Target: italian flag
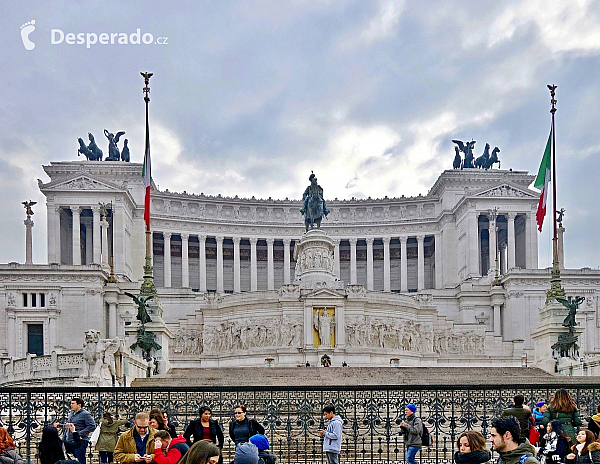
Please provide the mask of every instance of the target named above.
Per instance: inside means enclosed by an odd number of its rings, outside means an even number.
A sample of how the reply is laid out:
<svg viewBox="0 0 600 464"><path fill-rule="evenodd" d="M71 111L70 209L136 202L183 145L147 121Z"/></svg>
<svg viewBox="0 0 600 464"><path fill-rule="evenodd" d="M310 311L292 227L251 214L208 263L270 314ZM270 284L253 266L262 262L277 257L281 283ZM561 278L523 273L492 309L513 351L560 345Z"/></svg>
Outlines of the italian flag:
<svg viewBox="0 0 600 464"><path fill-rule="evenodd" d="M551 179L551 156L552 134L552 130L551 130L544 153L542 161L536 178L534 183L534 187L541 190L539 202L536 217L539 232L542 232L542 226L546 212L546 207L549 190L549 183Z"/></svg>
<svg viewBox="0 0 600 464"><path fill-rule="evenodd" d="M142 176L144 179L145 193L144 214L144 218L146 226L146 230L150 232L150 196L151 174L150 144L149 135L149 128L147 124L146 131L146 148L142 172Z"/></svg>

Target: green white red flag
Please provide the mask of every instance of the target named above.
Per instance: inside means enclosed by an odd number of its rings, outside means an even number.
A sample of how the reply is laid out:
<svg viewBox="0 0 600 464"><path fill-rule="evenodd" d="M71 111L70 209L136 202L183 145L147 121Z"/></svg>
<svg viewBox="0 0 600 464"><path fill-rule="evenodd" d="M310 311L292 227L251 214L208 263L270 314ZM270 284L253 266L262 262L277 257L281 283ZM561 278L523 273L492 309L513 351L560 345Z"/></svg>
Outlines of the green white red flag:
<svg viewBox="0 0 600 464"><path fill-rule="evenodd" d="M549 193L549 183L551 179L551 157L552 135L552 130L551 130L537 176L534 182L534 187L541 190L536 217L539 232L542 232L542 226L546 212L546 206Z"/></svg>
<svg viewBox="0 0 600 464"><path fill-rule="evenodd" d="M149 128L147 123L146 132L146 147L142 173L144 180L145 191L144 214L144 218L146 226L146 230L150 232L150 196L151 174L150 144L149 135Z"/></svg>

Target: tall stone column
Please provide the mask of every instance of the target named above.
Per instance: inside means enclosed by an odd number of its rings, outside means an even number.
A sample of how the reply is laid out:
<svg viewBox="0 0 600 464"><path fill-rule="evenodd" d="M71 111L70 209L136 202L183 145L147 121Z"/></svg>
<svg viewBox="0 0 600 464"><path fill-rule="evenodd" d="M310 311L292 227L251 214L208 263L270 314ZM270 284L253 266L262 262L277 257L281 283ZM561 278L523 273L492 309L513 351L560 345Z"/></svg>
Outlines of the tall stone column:
<svg viewBox="0 0 600 464"><path fill-rule="evenodd" d="M58 262L56 259L56 242L55 242L57 238L55 234L56 228L55 221L56 223L57 217L55 210L55 204L47 202L47 253L48 263Z"/></svg>
<svg viewBox="0 0 600 464"><path fill-rule="evenodd" d="M92 239L93 243L93 263L100 264L101 262L101 238L100 215L100 208L101 207L97 206L92 207L93 217L93 225L92 223L93 231L93 235Z"/></svg>
<svg viewBox="0 0 600 464"><path fill-rule="evenodd" d="M24 222L26 229L26 255L25 264L33 264L32 257L32 227L34 226L34 222L28 217Z"/></svg>
<svg viewBox="0 0 600 464"><path fill-rule="evenodd" d="M108 338L113 338L118 336L117 331L117 304L113 301L108 302L109 310L109 331Z"/></svg>
<svg viewBox="0 0 600 464"><path fill-rule="evenodd" d="M268 290L274 290L274 259L273 252L274 238L267 238L266 243L267 241L267 255L268 259L267 268L267 286Z"/></svg>
<svg viewBox="0 0 600 464"><path fill-rule="evenodd" d="M531 258L531 262L528 266L529 269L538 269L538 232L536 218L534 212L529 215L530 236L530 240Z"/></svg>
<svg viewBox="0 0 600 464"><path fill-rule="evenodd" d="M424 237L426 236L422 235L417 236L418 248L418 291L425 289L424 278Z"/></svg>
<svg viewBox="0 0 600 464"><path fill-rule="evenodd" d="M357 239L351 238L350 240L349 238L350 246L351 270L351 274L350 283L353 285L357 284L357 257L356 253L357 247Z"/></svg>
<svg viewBox="0 0 600 464"><path fill-rule="evenodd" d="M465 250L467 254L466 259L467 273L467 277L475 277L480 276L480 255L479 250L480 244L479 225L478 221L479 213L474 211L467 213L466 223L467 229L467 241Z"/></svg>
<svg viewBox="0 0 600 464"><path fill-rule="evenodd" d="M80 206L72 206L70 208L72 212L72 265L81 265L81 254L80 231Z"/></svg>
<svg viewBox="0 0 600 464"><path fill-rule="evenodd" d="M182 247L182 287L187 289L190 285L189 284L189 234L185 234L181 233Z"/></svg>
<svg viewBox="0 0 600 464"><path fill-rule="evenodd" d="M440 232L435 235L435 246L434 250L435 272L435 288L439 289L443 288L443 278L442 241L442 233Z"/></svg>
<svg viewBox="0 0 600 464"><path fill-rule="evenodd" d="M374 238L366 238L367 250L367 290L374 290L373 267L373 246Z"/></svg>
<svg viewBox="0 0 600 464"><path fill-rule="evenodd" d="M108 240L108 230L109 224L105 217L100 222L101 234L102 238L101 239L101 262L102 268L108 271L110 265L109 263Z"/></svg>
<svg viewBox="0 0 600 464"><path fill-rule="evenodd" d="M565 229L564 227L560 226L557 229L557 233L558 259L559 267L562 271L565 268L564 263L564 248L563 237Z"/></svg>
<svg viewBox="0 0 600 464"><path fill-rule="evenodd" d="M334 270L337 280L341 280L340 258L340 240L338 239L339 240L334 240Z"/></svg>
<svg viewBox="0 0 600 464"><path fill-rule="evenodd" d="M241 292L241 272L240 251L240 247L241 237L233 237L234 262L234 292L237 293Z"/></svg>
<svg viewBox="0 0 600 464"><path fill-rule="evenodd" d="M220 236L216 236L215 238L217 246L216 253L217 278L217 293L224 293L223 272L223 243L224 237Z"/></svg>
<svg viewBox="0 0 600 464"><path fill-rule="evenodd" d="M500 304L494 304L493 307L493 321L494 335L497 336L502 336L501 329L501 308Z"/></svg>
<svg viewBox="0 0 600 464"><path fill-rule="evenodd" d="M515 223L516 213L508 213L506 216L507 220L508 230L508 244L507 269L509 270L516 267L516 257L515 234Z"/></svg>
<svg viewBox="0 0 600 464"><path fill-rule="evenodd" d="M85 229L85 262L81 264L91 264L93 261L93 221L89 218L85 218L85 221L83 222Z"/></svg>
<svg viewBox="0 0 600 464"><path fill-rule="evenodd" d="M62 209L60 206L56 206L54 212L55 210L55 244L54 242L55 248L55 262L61 265L61 253L62 255L61 246L61 213Z"/></svg>
<svg viewBox="0 0 600 464"><path fill-rule="evenodd" d="M198 237L199 241L199 288L200 292L207 292L206 266L206 236L202 235Z"/></svg>
<svg viewBox="0 0 600 464"><path fill-rule="evenodd" d="M251 291L257 291L257 243L258 239L254 238L250 238L251 252Z"/></svg>
<svg viewBox="0 0 600 464"><path fill-rule="evenodd" d="M384 252L384 292L391 292L391 273L390 250L390 245L391 237L383 237L382 242L383 240Z"/></svg>
<svg viewBox="0 0 600 464"><path fill-rule="evenodd" d="M490 275L494 275L496 270L496 263L497 243L496 218L489 214L489 263L490 261L489 271Z"/></svg>
<svg viewBox="0 0 600 464"><path fill-rule="evenodd" d="M164 287L171 287L171 237L172 233L168 232L163 232L164 244Z"/></svg>
<svg viewBox="0 0 600 464"><path fill-rule="evenodd" d="M408 237L404 236L399 238L401 246L401 292L408 292L408 283L407 278L408 280L407 251L407 243Z"/></svg>
<svg viewBox="0 0 600 464"><path fill-rule="evenodd" d="M291 274L290 265L291 267L290 258L291 254L290 251L291 239L283 239L284 251L284 284L291 284Z"/></svg>

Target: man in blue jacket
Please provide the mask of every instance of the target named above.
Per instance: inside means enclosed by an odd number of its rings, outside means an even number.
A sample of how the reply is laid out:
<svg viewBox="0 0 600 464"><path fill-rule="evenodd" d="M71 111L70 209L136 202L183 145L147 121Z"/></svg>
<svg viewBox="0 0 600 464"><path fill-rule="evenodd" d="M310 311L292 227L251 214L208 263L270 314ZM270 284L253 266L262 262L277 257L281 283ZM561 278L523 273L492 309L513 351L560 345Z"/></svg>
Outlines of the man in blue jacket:
<svg viewBox="0 0 600 464"><path fill-rule="evenodd" d="M326 455L328 464L339 464L339 456L341 451L342 437L342 432L343 420L335 414L335 407L332 405L328 405L323 408L323 415L329 422L326 430L319 430L318 434L324 437L323 446L323 450Z"/></svg>
<svg viewBox="0 0 600 464"><path fill-rule="evenodd" d="M89 444L90 437L96 427L95 422L90 413L83 408L84 403L81 398L72 398L70 405L71 411L67 419L66 424L62 424L54 423L55 427L62 426L65 431L64 443L67 452L72 453L81 464L86 464L86 451Z"/></svg>

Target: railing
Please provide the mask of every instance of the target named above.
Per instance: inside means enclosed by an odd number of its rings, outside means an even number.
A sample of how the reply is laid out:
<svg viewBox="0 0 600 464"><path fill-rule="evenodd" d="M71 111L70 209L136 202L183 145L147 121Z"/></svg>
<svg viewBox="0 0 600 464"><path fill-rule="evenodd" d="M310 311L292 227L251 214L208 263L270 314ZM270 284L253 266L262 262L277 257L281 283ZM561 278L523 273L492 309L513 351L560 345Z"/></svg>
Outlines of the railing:
<svg viewBox="0 0 600 464"><path fill-rule="evenodd" d="M43 426L67 417L71 397L82 397L86 408L98 420L104 412L118 413L122 417L132 420L136 413L157 407L170 413L170 420L176 425L178 433L182 433L189 422L196 418L201 405L208 405L224 430L226 440L223 452L226 462L233 459L234 445L226 435L235 405L242 403L248 407L248 416L257 419L264 427L271 444L271 450L282 464L303 463L323 463L322 443L317 431L327 426L321 413L323 406L332 403L344 421L344 434L341 461L345 463L401 463L405 452L399 425L404 416L404 405L414 402L418 407L417 415L422 418L434 439L434 446L422 449L419 461L423 463L450 463L456 447L456 439L464 430L478 430L488 438L491 420L512 403L513 396L518 393L525 395L527 403L532 407L536 401L547 400L563 385L532 385L526 387L510 388L503 386L351 387L246 387L134 388L33 388L29 389L11 388L0 389L0 422L19 443L22 456L37 462L37 446ZM600 400L600 385L579 385L569 390L579 407L582 419L591 416ZM90 448L90 462L98 462L95 456Z"/></svg>

